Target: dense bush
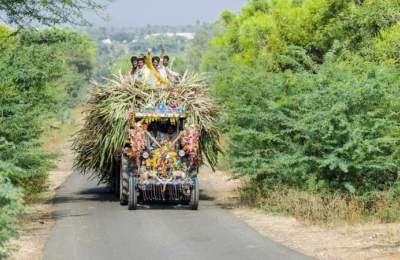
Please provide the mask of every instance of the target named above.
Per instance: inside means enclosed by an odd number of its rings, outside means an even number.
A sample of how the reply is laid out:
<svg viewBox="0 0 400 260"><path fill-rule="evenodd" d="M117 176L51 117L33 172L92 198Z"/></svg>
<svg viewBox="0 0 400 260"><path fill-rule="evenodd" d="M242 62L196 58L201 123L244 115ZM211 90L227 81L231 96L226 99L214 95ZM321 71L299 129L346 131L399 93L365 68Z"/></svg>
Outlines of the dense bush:
<svg viewBox="0 0 400 260"><path fill-rule="evenodd" d="M6 256L7 252L5 248L5 244L8 240L8 239L16 234L15 226L16 224L16 217L20 214L24 212L24 209L22 197L22 193L20 189L14 187L11 182L2 176L2 170L0 170L0 233L0 259ZM0 161L0 166L2 163Z"/></svg>
<svg viewBox="0 0 400 260"><path fill-rule="evenodd" d="M81 89L85 87L92 72L94 61L95 49L90 41L86 37L65 29L47 29L40 31L22 31L12 36L12 30L2 27L2 38L11 39L8 45L0 48L0 90L2 94L0 98L0 162L5 162L7 166L0 166L0 170L4 168L3 174L7 176L16 186L23 187L27 196L39 191L44 188L47 170L51 165L50 160L53 158L41 150L39 140L43 131L48 127L44 122L50 117L67 108L73 103Z"/></svg>
<svg viewBox="0 0 400 260"><path fill-rule="evenodd" d="M9 236L15 233L12 224L12 219L18 211L12 211L16 205L21 202L21 195L27 201L46 188L47 172L53 164L54 155L43 150L40 141L43 133L50 128L47 122L76 103L91 76L94 64L95 47L87 37L66 29L22 30L15 34L14 31L4 26L0 26L0 153L0 248Z"/></svg>
<svg viewBox="0 0 400 260"><path fill-rule="evenodd" d="M346 195L362 196L369 202L376 192L391 191L399 182L400 159L399 148L400 137L399 92L400 88L398 54L400 11L400 2L396 0L362 1L311 0L301 1L282 1L253 0L237 15L225 11L219 23L224 25L224 30L211 40L209 51L204 55L202 67L212 72L214 95L219 98L224 108L221 124L228 136L227 154L233 171L263 192L283 186L303 191L324 193L340 192Z"/></svg>
<svg viewBox="0 0 400 260"><path fill-rule="evenodd" d="M244 64L222 70L215 74L218 83L215 87L216 94L224 100L225 108L222 125L226 129L230 142L227 152L231 160L231 165L237 173L258 180L260 185L268 187L282 184L309 190L341 190L353 193L363 193L375 190L384 190L390 187L397 179L399 168L400 121L398 117L400 98L397 94L400 84L398 70L373 65L353 64L324 64L316 74L307 72L297 73L288 72L276 73L267 72L260 67L250 68ZM230 77L224 77L228 72Z"/></svg>

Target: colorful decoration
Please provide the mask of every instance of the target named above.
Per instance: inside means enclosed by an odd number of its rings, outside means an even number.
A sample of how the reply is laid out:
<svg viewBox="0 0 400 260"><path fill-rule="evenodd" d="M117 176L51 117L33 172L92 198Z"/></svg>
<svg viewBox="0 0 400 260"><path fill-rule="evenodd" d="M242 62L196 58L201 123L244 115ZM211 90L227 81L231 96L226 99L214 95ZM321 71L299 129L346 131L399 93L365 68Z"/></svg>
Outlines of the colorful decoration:
<svg viewBox="0 0 400 260"><path fill-rule="evenodd" d="M162 114L179 114L187 112L185 110L185 109L174 104L170 105L167 105L163 103L159 103L154 107L153 105L149 104L141 108L136 112L140 113L144 113L149 114L147 113Z"/></svg>
<svg viewBox="0 0 400 260"><path fill-rule="evenodd" d="M137 158L140 154L145 148L145 130L147 127L147 125L138 125L134 128L129 130L129 136L131 148L130 156Z"/></svg>
<svg viewBox="0 0 400 260"><path fill-rule="evenodd" d="M179 118L186 117L185 109L178 107L175 105L171 105L169 106L163 103L158 103L155 107L151 105L146 105L145 107L138 110L135 115L142 118L144 122L150 124L150 123L159 121L161 118L166 119L172 124L176 124L178 119Z"/></svg>
<svg viewBox="0 0 400 260"><path fill-rule="evenodd" d="M190 170L194 166L198 164L199 148L199 141L200 137L198 128L194 125L184 130L176 137L176 131L167 131L167 133L159 132L154 136L154 130L147 132L148 125L154 122L160 122L161 117L164 122L167 118L172 125L176 125L178 118L182 117L183 109L175 106L168 106L160 102L156 107L146 106L138 112L131 111L130 115L132 120L129 132L131 150L127 154L136 160L140 169L140 182L153 182L166 184L174 180L183 179L187 178ZM147 158L142 158L145 152ZM178 154L182 149L183 151Z"/></svg>
<svg viewBox="0 0 400 260"><path fill-rule="evenodd" d="M195 126L186 129L182 132L181 143L183 147L185 152L188 154L192 165L197 163L198 152L199 148L199 140L200 136L199 132Z"/></svg>

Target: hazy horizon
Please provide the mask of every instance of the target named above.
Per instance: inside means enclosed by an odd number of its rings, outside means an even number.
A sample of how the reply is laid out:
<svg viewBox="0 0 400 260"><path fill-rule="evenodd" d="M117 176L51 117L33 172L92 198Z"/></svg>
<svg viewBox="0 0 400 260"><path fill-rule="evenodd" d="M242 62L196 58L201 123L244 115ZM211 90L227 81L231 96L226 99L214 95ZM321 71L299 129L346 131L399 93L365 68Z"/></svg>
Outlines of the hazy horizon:
<svg viewBox="0 0 400 260"><path fill-rule="evenodd" d="M208 22L215 21L223 10L230 10L235 12L240 11L243 6L249 1L247 0L170 0L166 1L162 0L149 0L145 1L131 0L113 0L108 6L100 15L108 17L106 21L93 13L89 13L84 16L95 26L112 27L139 27L149 25L168 25L172 26L194 24L198 21L203 22Z"/></svg>

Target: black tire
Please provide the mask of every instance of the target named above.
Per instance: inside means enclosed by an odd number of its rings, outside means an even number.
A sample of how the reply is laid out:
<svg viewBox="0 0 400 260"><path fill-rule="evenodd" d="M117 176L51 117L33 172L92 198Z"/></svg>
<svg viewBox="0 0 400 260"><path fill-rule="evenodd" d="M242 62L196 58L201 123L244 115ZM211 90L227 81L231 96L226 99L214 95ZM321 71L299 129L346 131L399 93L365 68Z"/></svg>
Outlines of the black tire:
<svg viewBox="0 0 400 260"><path fill-rule="evenodd" d="M120 193L120 204L124 206L128 204L129 183L129 162L128 158L124 155L121 156L120 169L119 187Z"/></svg>
<svg viewBox="0 0 400 260"><path fill-rule="evenodd" d="M129 179L129 187L128 204L128 209L131 210L136 210L137 208L137 197L138 193L136 187L136 177L132 176L130 176Z"/></svg>
<svg viewBox="0 0 400 260"><path fill-rule="evenodd" d="M191 210L198 210L199 204L199 185L197 177L195 177L194 180L194 185L192 189L191 194L189 206Z"/></svg>
<svg viewBox="0 0 400 260"><path fill-rule="evenodd" d="M120 164L120 160L115 160L115 163L113 171L113 179L114 183L113 187L115 196L120 197L120 190L121 192L120 183L120 168L121 168Z"/></svg>

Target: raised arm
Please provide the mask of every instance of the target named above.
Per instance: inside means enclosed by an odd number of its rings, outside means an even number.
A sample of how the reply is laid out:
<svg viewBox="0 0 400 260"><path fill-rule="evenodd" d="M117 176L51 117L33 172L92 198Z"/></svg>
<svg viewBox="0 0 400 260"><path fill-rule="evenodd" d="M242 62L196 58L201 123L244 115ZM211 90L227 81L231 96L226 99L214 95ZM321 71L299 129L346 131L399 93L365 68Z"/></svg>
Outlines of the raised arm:
<svg viewBox="0 0 400 260"><path fill-rule="evenodd" d="M160 52L161 50L160 56L161 64L163 67L163 61L165 54L165 50L163 44L161 44L160 47Z"/></svg>
<svg viewBox="0 0 400 260"><path fill-rule="evenodd" d="M150 47L147 51L147 54L145 58L145 63L149 69L153 68L154 69L152 62L152 50Z"/></svg>
<svg viewBox="0 0 400 260"><path fill-rule="evenodd" d="M157 82L157 85L164 84L168 83L168 80L165 80L161 78L158 72L154 67L152 61L152 50L150 47L147 52L146 58L145 61L146 65L149 69L151 73Z"/></svg>

